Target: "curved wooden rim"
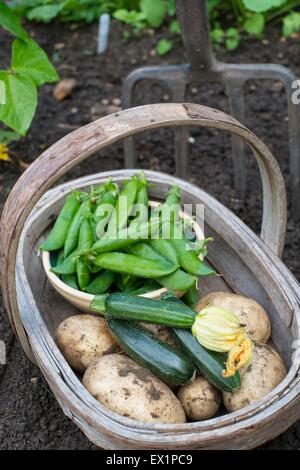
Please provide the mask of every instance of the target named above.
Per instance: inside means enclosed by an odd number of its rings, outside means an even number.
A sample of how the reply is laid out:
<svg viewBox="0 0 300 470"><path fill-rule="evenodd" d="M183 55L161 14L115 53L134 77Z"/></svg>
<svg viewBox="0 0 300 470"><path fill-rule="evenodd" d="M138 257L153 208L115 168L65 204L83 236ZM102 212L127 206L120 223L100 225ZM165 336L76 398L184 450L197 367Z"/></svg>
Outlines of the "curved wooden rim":
<svg viewBox="0 0 300 470"><path fill-rule="evenodd" d="M199 105L193 104L185 104L170 103L149 105L128 109L105 117L87 125L67 135L43 153L27 170L18 181L12 190L5 205L1 220L0 243L1 285L3 294L4 304L11 323L15 330L27 355L33 359L29 344L19 316L16 295L15 274L16 256L20 235L25 221L35 204L45 192L64 174L71 168L95 152L122 139L144 131L161 127L173 127L181 125L195 125L221 129L243 137L253 150L259 166L262 180L264 205L261 238L277 255L281 255L284 242L286 222L286 196L283 178L276 160L266 146L249 130L235 119L220 111Z"/></svg>

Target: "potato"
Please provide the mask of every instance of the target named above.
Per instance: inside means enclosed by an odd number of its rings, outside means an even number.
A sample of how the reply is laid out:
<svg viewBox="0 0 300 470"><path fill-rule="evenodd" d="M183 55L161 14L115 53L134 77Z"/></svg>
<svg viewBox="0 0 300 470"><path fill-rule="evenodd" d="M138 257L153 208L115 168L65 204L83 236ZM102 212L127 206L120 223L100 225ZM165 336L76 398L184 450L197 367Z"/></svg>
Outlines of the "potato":
<svg viewBox="0 0 300 470"><path fill-rule="evenodd" d="M224 392L223 394L224 404L229 412L235 411L248 405L262 398L278 385L283 380L287 373L284 363L278 353L268 344L264 344L255 344L252 362L248 366L241 370L241 388L233 393Z"/></svg>
<svg viewBox="0 0 300 470"><path fill-rule="evenodd" d="M196 421L208 419L214 416L218 411L221 401L221 395L217 389L211 385L203 376L198 376L192 383L181 386L178 390L177 395L185 411L186 416L191 420Z"/></svg>
<svg viewBox="0 0 300 470"><path fill-rule="evenodd" d="M112 411L126 417L145 422L174 424L179 423L184 423L186 419L184 411L179 401L170 389L162 382L154 376L151 372L135 363L134 361L124 355L114 354L103 356L86 370L83 379L83 384L90 393L103 405Z"/></svg>
<svg viewBox="0 0 300 470"><path fill-rule="evenodd" d="M63 321L59 326L56 333L56 340L59 348L70 366L76 370L83 373L92 362L103 355L111 353L118 352L120 348L109 332L105 319L96 316L85 314L81 314L72 316Z"/></svg>
<svg viewBox="0 0 300 470"><path fill-rule="evenodd" d="M232 312L238 317L252 340L261 343L266 343L270 337L271 329L270 321L267 314L261 305L260 305L255 301L249 298L234 294L222 292L213 292L200 299L195 308L195 311L199 311L208 304L223 308Z"/></svg>

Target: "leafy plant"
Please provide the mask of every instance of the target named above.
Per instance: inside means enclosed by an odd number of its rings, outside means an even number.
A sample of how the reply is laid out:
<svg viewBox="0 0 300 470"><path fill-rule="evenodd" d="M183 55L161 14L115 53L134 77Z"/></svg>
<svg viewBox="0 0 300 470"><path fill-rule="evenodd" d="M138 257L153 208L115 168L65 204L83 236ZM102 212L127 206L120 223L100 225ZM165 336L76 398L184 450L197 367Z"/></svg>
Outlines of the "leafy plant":
<svg viewBox="0 0 300 470"><path fill-rule="evenodd" d="M80 21L91 22L98 19L102 13L107 12L120 21L131 27L123 32L126 38L138 34L147 27L158 28L164 24L168 25L170 33L176 38L180 33L179 25L175 17L176 13L175 0L10 0L10 5L20 14L31 20L49 22L56 18L63 22L72 21ZM290 36L296 32L300 31L299 14L300 0L206 0L208 10L212 40L216 48L222 45L231 51L237 47L242 37L246 34L260 38L264 32L266 24L273 22L282 22L282 32L284 36ZM157 44L156 50L158 54L166 54L171 48L175 41L171 38Z"/></svg>
<svg viewBox="0 0 300 470"><path fill-rule="evenodd" d="M160 55L164 55L168 53L172 48L173 46L173 42L170 40L165 39L161 39L157 44L156 49L157 54Z"/></svg>
<svg viewBox="0 0 300 470"><path fill-rule="evenodd" d="M297 32L300 31L300 13L296 12L291 12L291 13L285 16L283 22L283 32L284 36L288 37Z"/></svg>
<svg viewBox="0 0 300 470"><path fill-rule="evenodd" d="M134 10L140 10L140 4L139 0L11 0L9 4L18 14L24 16L30 21L49 22L56 18L63 22L85 22L89 23L98 19L101 14L107 12L113 14L119 9Z"/></svg>
<svg viewBox="0 0 300 470"><path fill-rule="evenodd" d="M266 24L275 21L283 21L283 35L290 36L295 32L300 31L300 27L298 17L299 13L292 10L300 6L300 0L233 0L229 1L213 0L207 0L211 28L212 40L216 46L223 44L229 49L234 49L239 43L241 37L241 33L246 33L253 36L260 37L263 35ZM229 19L233 26L229 28L230 32L230 37L228 37L228 30L224 30L222 26L222 21L224 17Z"/></svg>
<svg viewBox="0 0 300 470"><path fill-rule="evenodd" d="M38 87L47 82L54 82L58 80L58 74L49 60L46 54L32 38L28 34L21 24L19 19L10 9L7 5L0 1L0 25L15 37L12 43L12 49L11 64L9 68L0 71L0 77L1 87L4 96L0 105L0 121L15 132L0 129L0 160L9 160L8 145L14 140L26 134L30 126L35 113L38 99L37 92Z"/></svg>

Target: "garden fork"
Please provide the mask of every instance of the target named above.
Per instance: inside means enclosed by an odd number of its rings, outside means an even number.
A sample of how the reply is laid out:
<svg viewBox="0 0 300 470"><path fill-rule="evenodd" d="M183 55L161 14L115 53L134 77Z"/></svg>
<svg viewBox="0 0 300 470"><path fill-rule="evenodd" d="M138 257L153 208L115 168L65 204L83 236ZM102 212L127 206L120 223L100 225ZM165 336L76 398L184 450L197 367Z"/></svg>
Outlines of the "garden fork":
<svg viewBox="0 0 300 470"><path fill-rule="evenodd" d="M220 82L224 84L228 98L230 111L233 116L241 122L245 121L245 103L243 90L246 82L251 79L269 79L282 82L287 95L289 136L289 162L292 216L298 221L300 217L300 114L300 105L293 104L292 99L293 89L292 85L297 78L289 68L276 64L229 64L217 61L214 55L209 33L206 4L205 0L176 0L176 10L184 46L189 60L189 64L185 64L166 66L155 66L143 67L135 70L126 77L123 83L122 96L123 104L125 108L132 106L134 90L137 83L143 80L147 80L167 86L172 96L172 100L178 102L184 102L188 85L195 82L203 84ZM234 182L237 195L240 200L244 201L247 183L244 153L245 154L244 144L240 138L233 136L232 141L232 151L234 170ZM175 132L175 161L177 174L185 179L187 167L188 139L188 128L178 128ZM129 138L125 143L125 161L128 168L136 167L136 152L133 138Z"/></svg>

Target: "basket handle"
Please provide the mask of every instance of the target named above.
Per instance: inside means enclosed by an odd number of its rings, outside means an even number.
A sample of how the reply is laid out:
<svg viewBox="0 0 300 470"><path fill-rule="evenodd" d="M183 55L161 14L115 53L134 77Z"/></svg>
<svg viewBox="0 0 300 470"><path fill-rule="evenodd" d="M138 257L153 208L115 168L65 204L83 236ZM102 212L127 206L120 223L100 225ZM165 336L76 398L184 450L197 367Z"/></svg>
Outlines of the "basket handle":
<svg viewBox="0 0 300 470"><path fill-rule="evenodd" d="M1 282L5 307L26 352L30 354L30 350L24 330L18 315L18 310L16 297L15 274L16 256L20 234L24 223L29 214L38 200L61 176L78 163L97 151L122 139L144 131L162 127L173 127L183 125L193 125L221 129L244 138L253 150L259 166L262 180L263 192L263 216L261 234L261 238L277 255L281 257L284 242L286 223L286 195L283 177L277 162L267 147L249 130L236 120L223 112L196 104L185 104L170 103L149 105L129 109L107 116L89 124L67 135L44 152L22 175L12 190L7 200L3 211L0 228L0 238Z"/></svg>

